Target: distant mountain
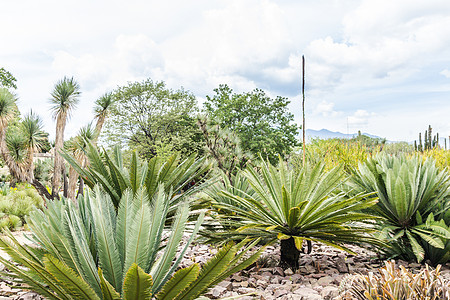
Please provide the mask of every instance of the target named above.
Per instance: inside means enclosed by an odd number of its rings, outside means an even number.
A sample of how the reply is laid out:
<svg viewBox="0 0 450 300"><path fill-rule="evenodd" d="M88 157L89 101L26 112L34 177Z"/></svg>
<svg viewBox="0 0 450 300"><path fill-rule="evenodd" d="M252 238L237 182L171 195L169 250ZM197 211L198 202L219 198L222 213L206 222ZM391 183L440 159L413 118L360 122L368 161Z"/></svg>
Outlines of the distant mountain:
<svg viewBox="0 0 450 300"><path fill-rule="evenodd" d="M345 138L350 139L357 136L358 134L359 133L346 134L339 132L334 132L326 129L316 130L311 129L307 129L306 132L306 137L308 142L312 139L317 138L321 139L340 138ZM366 133L362 133L362 135L365 135L372 138L381 138L381 137L373 135Z"/></svg>

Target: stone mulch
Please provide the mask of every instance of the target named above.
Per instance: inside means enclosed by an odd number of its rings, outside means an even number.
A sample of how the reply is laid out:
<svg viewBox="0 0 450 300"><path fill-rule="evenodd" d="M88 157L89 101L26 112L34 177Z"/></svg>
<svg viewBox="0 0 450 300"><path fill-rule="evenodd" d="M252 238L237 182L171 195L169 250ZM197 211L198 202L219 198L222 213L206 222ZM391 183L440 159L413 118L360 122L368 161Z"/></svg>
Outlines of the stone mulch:
<svg viewBox="0 0 450 300"><path fill-rule="evenodd" d="M287 300L291 299L306 300L334 299L338 294L339 283L347 274L366 274L371 271L375 271L385 263L378 260L375 254L365 249L355 247L351 249L359 254L354 256L327 246L315 245L311 254L302 254L300 260L300 269L295 272L289 269L285 270L277 266L280 254L278 247L268 246L256 266L233 275L210 290L205 296L211 299L217 299L227 297L234 297L245 300L250 299L278 299ZM15 284L6 278L0 278L0 300L7 299L19 299L23 300L44 299L37 294L27 291L20 285ZM194 244L186 251L180 266L185 267L195 262L203 264L216 253L216 249L206 245ZM424 267L420 264L397 261L396 263L410 269L418 270ZM450 281L450 262L442 268L442 275ZM29 242L23 233L14 233L24 244ZM0 265L2 271L5 267ZM6 253L0 253L3 257Z"/></svg>

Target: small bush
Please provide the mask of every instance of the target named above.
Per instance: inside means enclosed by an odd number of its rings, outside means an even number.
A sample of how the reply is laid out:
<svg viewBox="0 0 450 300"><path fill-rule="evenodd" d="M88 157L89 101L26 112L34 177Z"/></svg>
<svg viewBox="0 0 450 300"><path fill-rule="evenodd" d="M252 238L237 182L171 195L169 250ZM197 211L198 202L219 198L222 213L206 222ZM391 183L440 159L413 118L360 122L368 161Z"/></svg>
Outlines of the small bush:
<svg viewBox="0 0 450 300"><path fill-rule="evenodd" d="M0 220L0 228L6 228L15 229L21 226L24 222L27 215L35 208L43 208L43 201L35 189L26 184L24 185L19 185L15 188L3 188L0 194L0 212L3 216Z"/></svg>
<svg viewBox="0 0 450 300"><path fill-rule="evenodd" d="M428 265L424 270L416 274L411 273L402 266L396 270L394 262L386 262L385 267L379 270L379 274L375 274L371 272L367 275L350 275L344 278L340 284L338 300L364 300L368 299L397 300L401 299L422 300L450 300L450 283L445 281L440 274L440 264L435 270L431 270Z"/></svg>

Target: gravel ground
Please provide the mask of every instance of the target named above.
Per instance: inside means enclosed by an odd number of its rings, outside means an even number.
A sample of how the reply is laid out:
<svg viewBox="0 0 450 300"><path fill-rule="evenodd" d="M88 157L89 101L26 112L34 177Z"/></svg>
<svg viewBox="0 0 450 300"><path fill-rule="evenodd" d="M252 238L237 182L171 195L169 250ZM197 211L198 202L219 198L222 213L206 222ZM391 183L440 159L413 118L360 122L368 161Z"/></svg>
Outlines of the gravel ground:
<svg viewBox="0 0 450 300"><path fill-rule="evenodd" d="M358 255L354 256L327 246L315 245L311 254L302 254L300 260L300 269L295 272L289 269L285 270L277 266L280 254L278 248L271 246L266 249L256 266L235 274L212 289L206 294L206 298L215 299L227 297L235 297L239 299L282 299L286 300L290 299L307 300L334 299L338 294L339 283L347 274L366 274L370 271L375 271L385 263L376 258L375 254L365 249L355 247L351 247ZM27 291L20 285L15 284L6 278L0 278L0 300L7 299L21 299L25 300L36 299L44 299L37 294ZM181 267L185 267L195 262L203 264L216 253L216 249L207 245L193 244L185 254L181 263ZM423 265L401 261L395 261L399 265L403 265L409 269L419 270L424 267ZM19 232L14 234L22 243L30 243L26 237L27 232ZM442 275L450 281L450 262L442 269ZM5 253L0 252L0 256L7 257ZM0 265L0 270L4 270L4 266Z"/></svg>

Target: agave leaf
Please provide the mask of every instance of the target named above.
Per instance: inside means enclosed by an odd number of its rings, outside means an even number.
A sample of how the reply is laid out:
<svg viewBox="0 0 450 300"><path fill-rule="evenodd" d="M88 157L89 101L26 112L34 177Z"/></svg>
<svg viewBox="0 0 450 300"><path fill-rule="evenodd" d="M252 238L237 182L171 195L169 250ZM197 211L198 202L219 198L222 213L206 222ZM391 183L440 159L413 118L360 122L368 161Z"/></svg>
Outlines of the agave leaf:
<svg viewBox="0 0 450 300"><path fill-rule="evenodd" d="M126 273L124 280L123 287L123 293L124 299L129 300L138 300L151 299L152 295L152 277L144 272L137 264L133 263L130 268Z"/></svg>

